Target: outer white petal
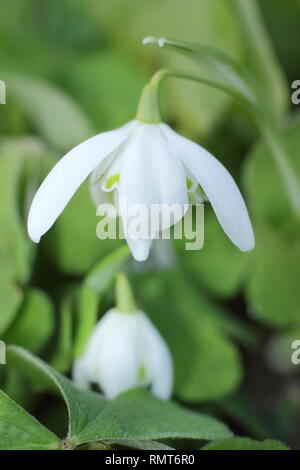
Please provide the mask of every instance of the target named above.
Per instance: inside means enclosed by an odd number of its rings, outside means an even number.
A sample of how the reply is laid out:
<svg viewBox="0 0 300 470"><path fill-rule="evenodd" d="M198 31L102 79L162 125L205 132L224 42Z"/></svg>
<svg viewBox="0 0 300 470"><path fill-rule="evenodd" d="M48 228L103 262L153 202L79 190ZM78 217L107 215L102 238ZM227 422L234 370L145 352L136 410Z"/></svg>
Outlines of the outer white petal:
<svg viewBox="0 0 300 470"><path fill-rule="evenodd" d="M185 175L182 163L174 151L170 147L159 125L151 124L140 124L135 130L123 156L119 187L119 209L128 243L133 252L133 256L139 260L147 258L149 245L146 241L154 237L159 230L168 228L179 220L184 213L183 209L179 216L175 215L164 225L154 223L153 217L150 224L151 205L155 204L159 205L164 204L171 205L176 204L182 208L188 203ZM148 222L148 230L143 237L135 238L126 230L137 215L132 215L127 218L129 208L138 204L144 205L146 212L143 221L145 228ZM134 243L134 242L143 239L144 243ZM132 243L128 239L134 239Z"/></svg>
<svg viewBox="0 0 300 470"><path fill-rule="evenodd" d="M112 334L113 335L118 326L119 317L119 313L114 309L110 309L101 319L97 324L94 329L89 339L84 355L90 381L95 383L99 382L98 361L100 350L105 338L109 338Z"/></svg>
<svg viewBox="0 0 300 470"><path fill-rule="evenodd" d="M173 383L173 364L171 355L167 345L157 330L145 314L141 314L139 318L141 335L143 342L143 348L147 370L149 375L152 391L155 395L162 399L169 399L172 393Z"/></svg>
<svg viewBox="0 0 300 470"><path fill-rule="evenodd" d="M98 349L98 356L93 359L97 362L98 377L98 381L106 396L111 399L115 397L121 393L138 385L138 380L139 360L136 342L134 341L135 329L135 314L114 313L115 319L115 325L105 337L103 337Z"/></svg>
<svg viewBox="0 0 300 470"><path fill-rule="evenodd" d="M161 126L165 133L176 146L183 161L189 170L196 178L208 197L223 229L234 244L243 251L248 251L254 248L255 242L252 226L244 200L236 184L230 174L220 162L206 150L197 144L181 136L172 130L169 126L162 124Z"/></svg>
<svg viewBox="0 0 300 470"><path fill-rule="evenodd" d="M47 232L61 213L72 197L78 188L98 164L126 139L135 122L131 122L120 128L109 132L107 132L97 135L78 145L69 152L55 165L38 190L33 200L28 218L28 232L30 237L33 241L38 242L43 234Z"/></svg>

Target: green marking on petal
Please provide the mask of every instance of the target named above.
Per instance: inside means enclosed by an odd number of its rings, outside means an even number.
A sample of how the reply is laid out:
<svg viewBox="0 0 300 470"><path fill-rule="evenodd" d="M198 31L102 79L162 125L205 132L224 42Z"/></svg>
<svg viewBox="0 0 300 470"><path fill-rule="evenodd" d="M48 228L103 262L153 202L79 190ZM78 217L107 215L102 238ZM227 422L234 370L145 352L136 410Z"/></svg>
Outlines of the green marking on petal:
<svg viewBox="0 0 300 470"><path fill-rule="evenodd" d="M147 371L145 365L141 365L138 372L138 376L139 380L144 381L147 379Z"/></svg>
<svg viewBox="0 0 300 470"><path fill-rule="evenodd" d="M191 179L187 178L186 179L187 190L191 190L193 186L193 183Z"/></svg>
<svg viewBox="0 0 300 470"><path fill-rule="evenodd" d="M106 189L112 189L112 188L115 183L119 183L120 175L120 173L118 173L112 176L106 181L105 185Z"/></svg>

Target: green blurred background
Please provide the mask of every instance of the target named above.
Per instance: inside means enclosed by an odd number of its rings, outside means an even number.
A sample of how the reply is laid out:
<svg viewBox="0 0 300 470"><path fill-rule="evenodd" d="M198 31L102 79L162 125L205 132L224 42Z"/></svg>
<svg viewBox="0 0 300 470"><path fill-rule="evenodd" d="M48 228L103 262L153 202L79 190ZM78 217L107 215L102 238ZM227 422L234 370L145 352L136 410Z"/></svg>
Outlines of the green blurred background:
<svg viewBox="0 0 300 470"><path fill-rule="evenodd" d="M140 45L143 37L150 34L198 42L223 50L247 67L264 89L283 132L291 164L300 184L300 120L297 106L291 104L291 82L300 78L299 43L300 0L249 0L243 17L238 0L150 0L0 0L0 79L5 80L7 88L6 105L0 105L0 336L5 342L21 345L43 358L64 373L69 373L76 347L77 329L89 329L95 315L84 317L81 305L87 303L82 282L94 266L122 243L118 241L100 241L95 237L96 219L87 184L83 185L55 225L37 247L26 234L26 214L38 184L57 159L73 146L93 134L119 126L133 117L142 87L157 69L166 66L191 67L174 53ZM291 213L278 171L250 119L227 95L204 86L170 79L164 83L161 92L162 109L165 120L179 132L200 143L220 159L238 181L249 207L257 239L256 249L249 254L241 253L229 242L219 226L209 204L205 212L205 247L200 252L185 252L181 243L171 246L171 264L163 267L156 255L144 266L129 261L128 269L138 301L168 342L175 362L175 398L189 407L210 412L226 421L234 432L257 439L272 438L282 440L294 448L300 448L300 367L291 363L291 341L300 338L300 252L299 221ZM29 386L18 372L9 366L0 368L1 388L55 431L62 434L62 406L58 400ZM99 316L114 302L110 284L100 298L89 300L88 305L96 303Z"/></svg>

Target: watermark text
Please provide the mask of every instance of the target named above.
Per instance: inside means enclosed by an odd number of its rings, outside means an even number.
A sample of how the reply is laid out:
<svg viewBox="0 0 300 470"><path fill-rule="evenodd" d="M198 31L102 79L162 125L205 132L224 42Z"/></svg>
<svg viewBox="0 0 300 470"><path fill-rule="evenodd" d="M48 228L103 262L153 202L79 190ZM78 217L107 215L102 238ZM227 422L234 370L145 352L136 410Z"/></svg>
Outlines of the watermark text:
<svg viewBox="0 0 300 470"><path fill-rule="evenodd" d="M152 204L148 206L141 204L128 204L126 198L119 198L119 203L118 208L111 204L106 203L98 205L96 215L102 218L97 224L96 233L98 238L102 240L109 239L121 239L142 240L169 239L186 240L185 247L186 250L199 250L203 248L204 242L204 204L197 204L193 205L187 204Z"/></svg>
<svg viewBox="0 0 300 470"><path fill-rule="evenodd" d="M4 342L5 341L0 340L0 365L2 365L6 364L6 346Z"/></svg>
<svg viewBox="0 0 300 470"><path fill-rule="evenodd" d="M6 104L6 85L4 81L2 80L0 80L0 104Z"/></svg>

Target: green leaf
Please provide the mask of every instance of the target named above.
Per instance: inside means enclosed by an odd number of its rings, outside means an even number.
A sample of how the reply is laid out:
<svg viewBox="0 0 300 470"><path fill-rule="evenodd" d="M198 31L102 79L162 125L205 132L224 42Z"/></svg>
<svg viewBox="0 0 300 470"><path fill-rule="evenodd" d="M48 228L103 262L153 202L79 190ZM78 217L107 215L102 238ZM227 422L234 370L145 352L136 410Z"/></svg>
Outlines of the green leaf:
<svg viewBox="0 0 300 470"><path fill-rule="evenodd" d="M300 267L300 252L298 246L286 240L276 231L265 225L256 225L257 243L255 254L254 265L246 289L246 294L250 309L251 315L257 319L271 325L278 327L299 324L299 313L300 293L299 289Z"/></svg>
<svg viewBox="0 0 300 470"><path fill-rule="evenodd" d="M212 418L204 415L186 410L173 403L160 401L148 392L144 390L133 390L123 394L113 401L106 403L106 407L102 410L100 416L102 423L102 428L97 418L85 429L80 432L75 439L84 442L101 439L107 439L111 434L113 438L126 439L147 440L173 438L190 439L203 439L207 440L218 439L221 434L230 434L230 431L224 425Z"/></svg>
<svg viewBox="0 0 300 470"><path fill-rule="evenodd" d="M260 99L261 98L259 89L246 68L241 65L229 55L216 48L209 47L200 43L177 40L166 38L149 37L149 41L163 48L174 50L182 55L192 59L198 67L195 73L191 74L191 78L198 81L225 92L238 100L254 112L261 106ZM189 75L188 70L179 68L182 70Z"/></svg>
<svg viewBox="0 0 300 470"><path fill-rule="evenodd" d="M17 344L35 353L39 352L45 345L49 339L53 331L54 325L54 313L52 305L45 293L36 289L32 289L26 292L23 304L22 305L15 320L10 326L4 337L6 343L10 343Z"/></svg>
<svg viewBox="0 0 300 470"><path fill-rule="evenodd" d="M45 139L50 144L62 150L69 149L94 134L93 126L87 117L74 100L64 92L50 83L34 77L18 75L2 72L7 85L7 93L11 94L20 104L26 114L37 130Z"/></svg>
<svg viewBox="0 0 300 470"><path fill-rule="evenodd" d="M232 438L216 442L209 443L201 449L204 450L289 450L289 448L280 442L273 440L266 440L262 442L257 441L247 438L240 437Z"/></svg>
<svg viewBox="0 0 300 470"><path fill-rule="evenodd" d="M152 274L140 275L134 279L136 288L136 292L140 305L150 317L166 341L171 351L175 367L175 393L181 399L195 402L205 400L213 400L221 397L231 392L238 386L242 373L239 354L236 348L219 327L218 320L221 310L204 296L200 291L195 289L184 273L175 270Z"/></svg>
<svg viewBox="0 0 300 470"><path fill-rule="evenodd" d="M249 2L241 0L231 0L237 14L237 24L240 29L241 36L243 40L244 61L263 91L266 96L271 109L279 121L286 116L289 98L288 93L288 85L275 55L272 43L269 38L260 10L257 0Z"/></svg>
<svg viewBox="0 0 300 470"><path fill-rule="evenodd" d="M0 450L54 450L60 448L60 441L56 436L7 396L4 392L0 390Z"/></svg>
<svg viewBox="0 0 300 470"><path fill-rule="evenodd" d="M116 399L109 401L99 394L80 390L69 380L40 360L21 348L14 346L9 346L7 352L7 362L20 370L37 383L47 385L50 389L60 393L65 401L69 412L69 431L66 441L71 448L89 442L112 440L153 440L171 438L209 440L231 437L231 433L226 426L214 418L198 413L186 410L174 403L161 401L145 390L132 390L121 395Z"/></svg>

